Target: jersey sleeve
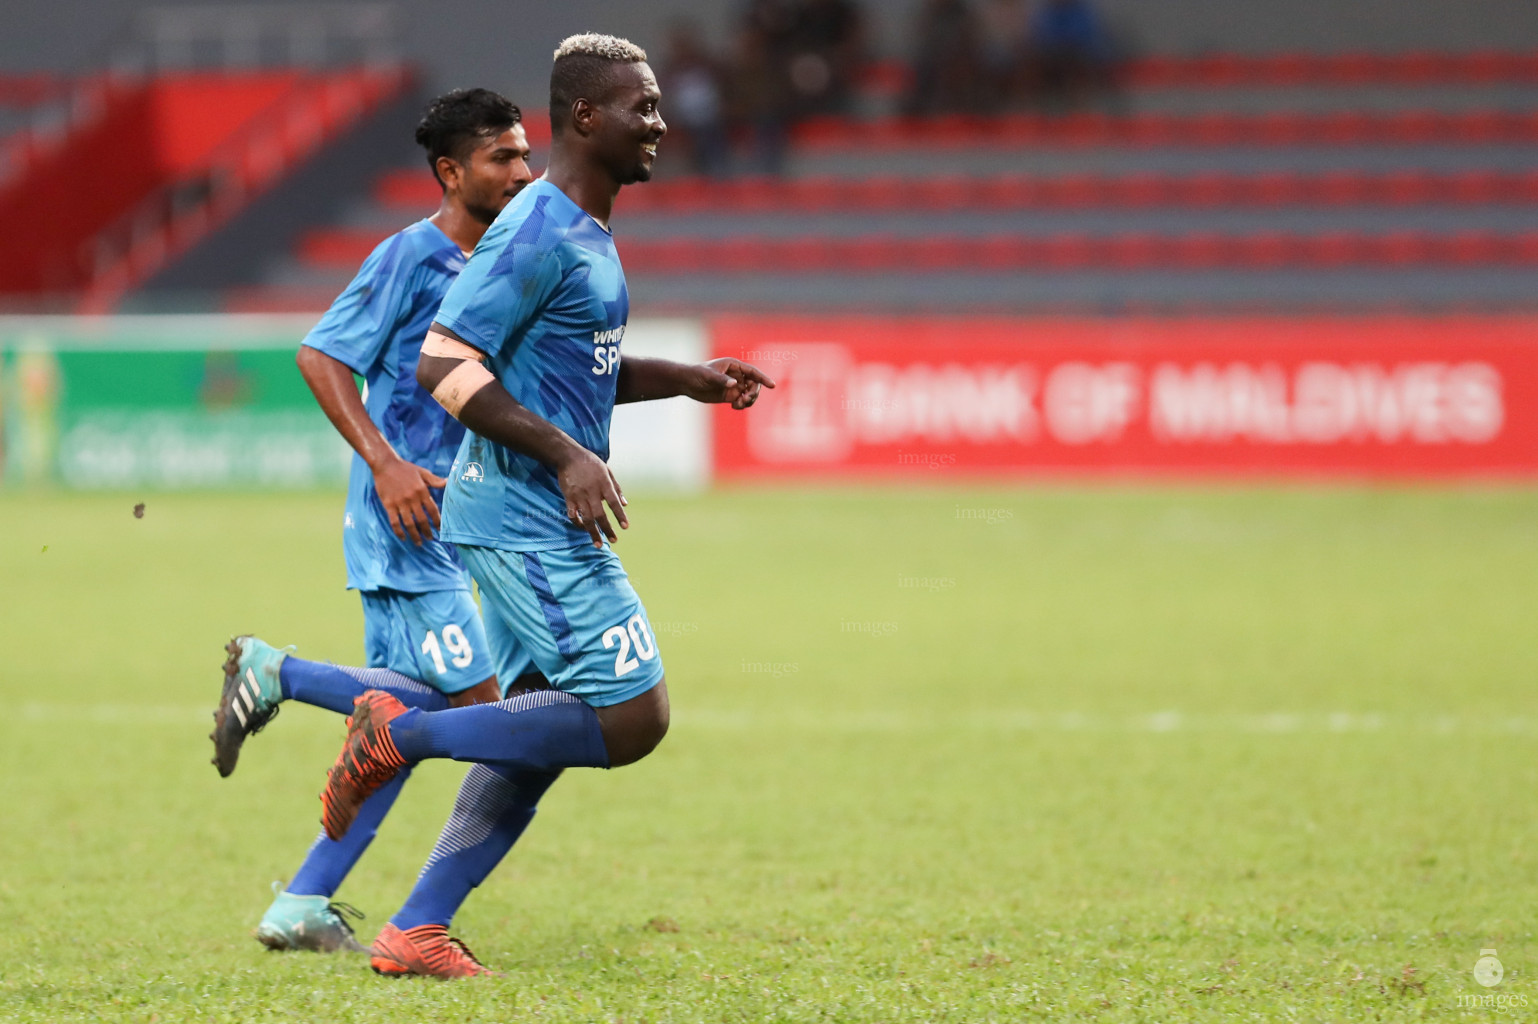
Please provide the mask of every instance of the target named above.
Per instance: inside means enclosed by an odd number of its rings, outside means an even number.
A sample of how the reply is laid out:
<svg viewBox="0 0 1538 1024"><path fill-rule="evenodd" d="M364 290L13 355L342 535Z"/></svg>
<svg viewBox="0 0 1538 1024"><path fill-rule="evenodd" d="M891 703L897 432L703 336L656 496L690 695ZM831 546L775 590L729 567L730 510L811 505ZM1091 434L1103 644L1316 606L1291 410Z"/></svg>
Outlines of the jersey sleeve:
<svg viewBox="0 0 1538 1024"><path fill-rule="evenodd" d="M560 245L563 234L543 215L545 203L541 200L527 218L507 225L495 224L446 294L434 320L494 359L514 353L524 333L554 292L561 279Z"/></svg>
<svg viewBox="0 0 1538 1024"><path fill-rule="evenodd" d="M385 240L367 258L355 277L301 343L335 358L360 375L366 376L402 319L411 313L415 273L418 263L406 238L398 233Z"/></svg>

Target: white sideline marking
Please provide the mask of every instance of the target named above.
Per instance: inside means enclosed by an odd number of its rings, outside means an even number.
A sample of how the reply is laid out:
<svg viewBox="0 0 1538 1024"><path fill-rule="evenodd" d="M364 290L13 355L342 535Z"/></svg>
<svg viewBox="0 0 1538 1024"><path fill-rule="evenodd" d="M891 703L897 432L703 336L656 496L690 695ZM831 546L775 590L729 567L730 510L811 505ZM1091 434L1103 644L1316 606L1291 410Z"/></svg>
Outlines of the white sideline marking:
<svg viewBox="0 0 1538 1024"><path fill-rule="evenodd" d="M673 725L679 728L718 732L761 730L795 733L899 734L965 730L988 733L1223 734L1329 734L1538 735L1538 716L1474 716L1463 714L1395 714L1372 712L1273 712L1261 714L1191 713L1173 710L1127 715L1037 711L1006 707L986 712L934 713L891 711L851 712L729 712L675 709ZM24 722L59 723L206 725L212 705L34 702L21 704L19 717Z"/></svg>

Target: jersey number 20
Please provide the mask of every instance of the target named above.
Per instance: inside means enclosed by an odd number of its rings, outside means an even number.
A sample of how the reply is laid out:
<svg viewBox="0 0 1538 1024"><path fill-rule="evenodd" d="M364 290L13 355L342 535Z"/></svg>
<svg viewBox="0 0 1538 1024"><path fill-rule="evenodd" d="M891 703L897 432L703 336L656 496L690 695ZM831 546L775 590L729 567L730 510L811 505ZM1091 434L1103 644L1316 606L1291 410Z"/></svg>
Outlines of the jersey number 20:
<svg viewBox="0 0 1538 1024"><path fill-rule="evenodd" d="M615 677L622 677L637 668L641 661L651 661L656 655L656 649L643 618L638 614L631 617L627 624L610 627L603 635L603 647L610 650L617 642L619 646L615 663ZM632 643L636 657L631 657Z"/></svg>

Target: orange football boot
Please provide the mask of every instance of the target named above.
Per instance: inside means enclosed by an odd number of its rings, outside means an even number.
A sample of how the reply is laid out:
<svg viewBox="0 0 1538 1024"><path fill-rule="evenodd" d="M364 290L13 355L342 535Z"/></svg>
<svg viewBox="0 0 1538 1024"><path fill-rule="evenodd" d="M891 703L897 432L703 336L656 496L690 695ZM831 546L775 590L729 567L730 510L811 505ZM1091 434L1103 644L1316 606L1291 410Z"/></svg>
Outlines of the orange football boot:
<svg viewBox="0 0 1538 1024"><path fill-rule="evenodd" d="M378 789L393 778L406 763L397 750L390 735L389 723L408 710L399 700L384 691L370 690L355 699L353 715L347 719L348 734L341 752L328 774L327 784L320 797L323 805L322 824L327 836L338 841L346 834L363 803Z"/></svg>
<svg viewBox="0 0 1538 1024"><path fill-rule="evenodd" d="M414 975L451 979L495 974L479 962L463 942L448 935L446 926L434 924L423 925L403 931L388 922L371 945L371 967L377 974L394 977Z"/></svg>

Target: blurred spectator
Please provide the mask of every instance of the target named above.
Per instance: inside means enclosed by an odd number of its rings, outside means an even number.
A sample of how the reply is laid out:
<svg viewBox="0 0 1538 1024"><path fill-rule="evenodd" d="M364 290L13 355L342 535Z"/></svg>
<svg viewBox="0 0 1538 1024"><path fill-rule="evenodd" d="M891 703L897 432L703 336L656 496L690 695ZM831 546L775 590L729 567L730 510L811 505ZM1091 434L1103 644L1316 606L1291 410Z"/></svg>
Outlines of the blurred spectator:
<svg viewBox="0 0 1538 1024"><path fill-rule="evenodd" d="M1075 105L1091 93L1113 91L1115 84L1115 58L1113 41L1101 18L1088 0L1047 0L1031 21L1028 57L1031 76L1043 99L1050 105L1064 107Z"/></svg>
<svg viewBox="0 0 1538 1024"><path fill-rule="evenodd" d="M903 104L904 113L911 115L971 112L977 110L983 79L981 27L965 0L923 0L914 27L915 50L910 91Z"/></svg>
<svg viewBox="0 0 1538 1024"><path fill-rule="evenodd" d="M668 50L661 69L660 82L666 100L666 113L670 134L669 145L682 148L691 171L718 177L727 171L728 153L722 71L703 45L696 25L690 20L675 22L669 36Z"/></svg>
<svg viewBox="0 0 1538 1024"><path fill-rule="evenodd" d="M803 117L846 112L864 63L864 20L856 0L748 0L726 76L726 103L732 125L749 139L752 166L761 172L778 173L782 167L791 123Z"/></svg>
<svg viewBox="0 0 1538 1024"><path fill-rule="evenodd" d="M1026 76L1026 49L1029 8L1026 0L983 0L978 17L981 44L982 106L987 109L1009 106L1022 99L1028 91Z"/></svg>
<svg viewBox="0 0 1538 1024"><path fill-rule="evenodd" d="M787 72L792 91L793 117L847 113L854 87L864 66L864 21L856 0L797 0L790 8L791 26L787 40Z"/></svg>
<svg viewBox="0 0 1538 1024"><path fill-rule="evenodd" d="M745 135L749 151L748 168L759 173L778 174L783 170L790 115L789 84L783 58L784 53L776 24L759 20L750 15L734 42L727 79L727 114L736 134Z"/></svg>

